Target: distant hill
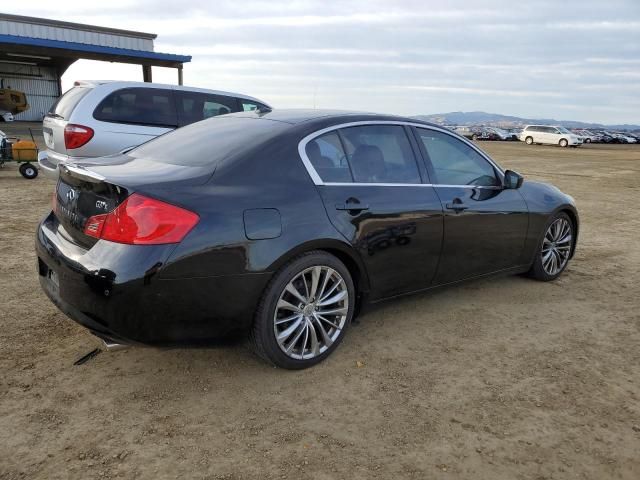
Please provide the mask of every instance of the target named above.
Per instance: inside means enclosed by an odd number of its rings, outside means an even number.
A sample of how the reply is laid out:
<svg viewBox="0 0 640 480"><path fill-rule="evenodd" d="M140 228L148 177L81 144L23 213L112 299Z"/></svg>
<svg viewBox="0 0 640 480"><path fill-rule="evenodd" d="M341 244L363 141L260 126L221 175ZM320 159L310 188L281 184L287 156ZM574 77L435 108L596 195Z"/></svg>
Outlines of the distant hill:
<svg viewBox="0 0 640 480"><path fill-rule="evenodd" d="M619 130L640 130L640 125L627 124L609 125L576 121L548 119L531 119L484 112L477 111L473 112L455 112L425 115L417 115L413 117L419 119L443 125L481 125L501 127L520 127L529 124L545 124L560 125L570 128L589 128Z"/></svg>

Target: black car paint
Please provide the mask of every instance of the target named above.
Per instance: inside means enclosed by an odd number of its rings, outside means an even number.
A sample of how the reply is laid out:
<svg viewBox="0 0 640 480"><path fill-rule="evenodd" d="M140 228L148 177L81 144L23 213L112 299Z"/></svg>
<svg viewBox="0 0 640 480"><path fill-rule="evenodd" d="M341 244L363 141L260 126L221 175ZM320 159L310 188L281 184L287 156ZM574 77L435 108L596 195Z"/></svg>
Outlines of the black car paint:
<svg viewBox="0 0 640 480"><path fill-rule="evenodd" d="M52 211L41 223L36 240L41 285L51 300L72 318L102 337L120 342L162 345L206 342L234 332L248 329L263 291L276 270L301 253L322 248L339 257L353 273L359 294L370 302L500 271L525 271L530 267L549 216L562 209L569 212L577 225L577 213L572 199L554 187L527 181L518 189L445 188L428 185L427 164L420 165L425 185L405 187L315 186L301 160L297 146L302 138L324 128L355 121L399 121L430 126L423 122L391 116L310 111L277 111L242 113L213 118L187 127L197 133L216 126L218 122L274 122L274 133L255 139L247 137L239 152L230 152L214 165L183 166L139 156L140 148L107 160L88 161L85 166L131 193L136 192L192 210L200 216L200 223L178 244L148 246L122 245L102 240L88 244L69 232ZM455 196L472 206L462 213L445 208ZM335 209L348 202L367 204L368 210ZM191 147L203 152L202 146L182 145L183 155L188 156ZM56 271L59 287L51 284L49 271ZM207 136L193 135L203 143Z"/></svg>

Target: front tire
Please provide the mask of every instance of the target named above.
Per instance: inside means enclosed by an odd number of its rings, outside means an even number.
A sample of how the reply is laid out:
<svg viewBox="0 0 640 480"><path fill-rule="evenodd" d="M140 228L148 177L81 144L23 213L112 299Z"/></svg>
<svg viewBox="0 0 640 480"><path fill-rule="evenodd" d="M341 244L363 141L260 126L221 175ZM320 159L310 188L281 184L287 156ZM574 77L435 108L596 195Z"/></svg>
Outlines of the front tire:
<svg viewBox="0 0 640 480"><path fill-rule="evenodd" d="M568 146L568 141L564 138L559 141L559 143L560 147L564 147L563 148Z"/></svg>
<svg viewBox="0 0 640 480"><path fill-rule="evenodd" d="M256 312L250 338L254 351L263 359L279 367L289 369L302 369L310 367L324 360L335 350L342 340L350 324L356 303L354 284L350 272L342 262L331 254L321 251L312 251L299 256L282 267L274 276L266 288Z"/></svg>
<svg viewBox="0 0 640 480"><path fill-rule="evenodd" d="M532 145L533 143L533 138L531 137L526 137L525 142L528 145Z"/></svg>
<svg viewBox="0 0 640 480"><path fill-rule="evenodd" d="M552 281L559 277L566 267L571 256L575 240L574 224L566 213L561 212L550 219L546 227L544 235L539 245L535 260L529 272L530 276L541 281Z"/></svg>

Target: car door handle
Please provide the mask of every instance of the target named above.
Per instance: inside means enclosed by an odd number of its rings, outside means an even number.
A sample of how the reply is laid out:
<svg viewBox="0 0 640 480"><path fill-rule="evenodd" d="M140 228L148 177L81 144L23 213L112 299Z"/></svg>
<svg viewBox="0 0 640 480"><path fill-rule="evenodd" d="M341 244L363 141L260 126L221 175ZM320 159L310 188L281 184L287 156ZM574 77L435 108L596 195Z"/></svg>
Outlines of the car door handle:
<svg viewBox="0 0 640 480"><path fill-rule="evenodd" d="M350 211L364 211L369 210L369 206L365 204L355 203L346 203L342 204L336 204L335 206L336 210L345 211L343 210Z"/></svg>
<svg viewBox="0 0 640 480"><path fill-rule="evenodd" d="M461 202L455 202L446 204L446 208L452 210L458 211L462 211L468 209L469 207L463 203Z"/></svg>

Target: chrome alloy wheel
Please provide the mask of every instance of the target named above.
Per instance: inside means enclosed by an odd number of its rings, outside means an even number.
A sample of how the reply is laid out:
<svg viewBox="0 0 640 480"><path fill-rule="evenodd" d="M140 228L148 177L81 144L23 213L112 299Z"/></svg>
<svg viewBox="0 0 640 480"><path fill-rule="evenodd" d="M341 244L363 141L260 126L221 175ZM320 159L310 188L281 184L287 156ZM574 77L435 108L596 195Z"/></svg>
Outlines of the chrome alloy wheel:
<svg viewBox="0 0 640 480"><path fill-rule="evenodd" d="M321 354L329 348L341 334L346 322L349 309L349 296L346 283L337 271L327 266L312 266L299 273L286 285L277 302L273 320L274 333L280 349L288 356L294 359L305 360L313 358Z"/></svg>
<svg viewBox="0 0 640 480"><path fill-rule="evenodd" d="M569 221L565 218L561 218L556 219L547 230L543 241L541 254L542 258L542 265L544 270L548 275L555 276L566 266L570 255L572 244L572 227Z"/></svg>

